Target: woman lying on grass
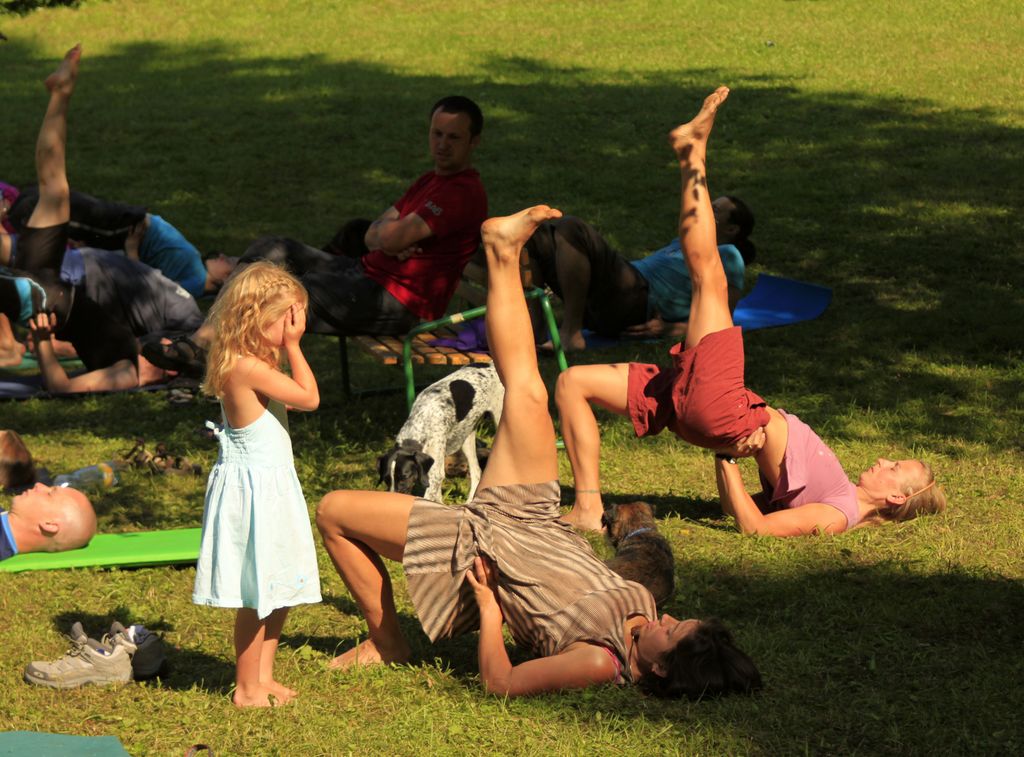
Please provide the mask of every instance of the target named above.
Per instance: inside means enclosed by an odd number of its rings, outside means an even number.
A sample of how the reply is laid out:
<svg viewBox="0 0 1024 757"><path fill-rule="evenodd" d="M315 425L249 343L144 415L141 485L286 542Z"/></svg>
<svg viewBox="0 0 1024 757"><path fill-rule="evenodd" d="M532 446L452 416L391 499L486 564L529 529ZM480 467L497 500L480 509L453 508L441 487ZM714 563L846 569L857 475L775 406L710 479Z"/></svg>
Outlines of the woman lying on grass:
<svg viewBox="0 0 1024 757"><path fill-rule="evenodd" d="M945 509L945 498L929 466L918 460L881 459L861 475L856 486L848 480L834 454L809 427L795 416L770 407L744 385L743 332L732 324L727 282L716 244L716 223L706 178L706 146L717 110L730 93L724 86L708 97L697 117L669 135L682 171L682 191L679 235L692 282L691 310L685 342L671 349L672 365L666 368L638 363L573 367L559 376L556 393L565 443L575 475L577 501L565 521L583 529L599 530L602 510L599 483L600 436L590 402L630 418L637 436L652 436L667 427L683 439L698 446L716 450L716 475L723 511L734 517L743 533L783 536L841 532L865 523L906 520ZM762 511L746 491L735 457L755 455L765 492Z"/></svg>
<svg viewBox="0 0 1024 757"><path fill-rule="evenodd" d="M680 620L658 614L650 591L619 576L598 560L587 543L560 520L555 439L518 268L521 248L540 222L562 214L540 205L510 217L489 219L481 229L488 261L487 332L495 364L506 390L502 417L491 454L474 501L464 507L451 507L393 492L334 491L322 499L316 520L329 554L368 623L369 639L333 660L332 667L408 661L411 651L399 628L390 580L381 557L403 562L410 595L426 634L434 640L479 630L479 665L483 685L494 694L516 696L616 682L633 684L656 695L695 698L758 689L762 681L751 659L733 645L731 635L718 621ZM506 622L516 642L532 650L538 658L512 666L501 634Z"/></svg>

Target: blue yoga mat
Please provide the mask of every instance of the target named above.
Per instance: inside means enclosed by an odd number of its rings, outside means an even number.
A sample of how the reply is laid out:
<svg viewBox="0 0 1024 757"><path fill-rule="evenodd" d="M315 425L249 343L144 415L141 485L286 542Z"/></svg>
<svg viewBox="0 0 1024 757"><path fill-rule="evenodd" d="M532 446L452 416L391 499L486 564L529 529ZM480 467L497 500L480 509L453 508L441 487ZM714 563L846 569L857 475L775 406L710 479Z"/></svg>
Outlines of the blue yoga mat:
<svg viewBox="0 0 1024 757"><path fill-rule="evenodd" d="M763 328L787 325L815 319L825 312L832 299L832 289L818 285L766 274L760 274L751 292L739 302L734 313L734 323L747 331Z"/></svg>
<svg viewBox="0 0 1024 757"><path fill-rule="evenodd" d="M831 301L832 291L827 287L766 274L760 274L751 292L739 301L733 316L734 323L747 331L792 324L815 319L825 312ZM608 338L585 329L583 333L588 348L607 348L624 341L654 342L658 339L632 339L628 337Z"/></svg>
<svg viewBox="0 0 1024 757"><path fill-rule="evenodd" d="M38 396L49 396L42 384L42 379L40 375L14 377L0 379L0 398L19 399L25 399Z"/></svg>

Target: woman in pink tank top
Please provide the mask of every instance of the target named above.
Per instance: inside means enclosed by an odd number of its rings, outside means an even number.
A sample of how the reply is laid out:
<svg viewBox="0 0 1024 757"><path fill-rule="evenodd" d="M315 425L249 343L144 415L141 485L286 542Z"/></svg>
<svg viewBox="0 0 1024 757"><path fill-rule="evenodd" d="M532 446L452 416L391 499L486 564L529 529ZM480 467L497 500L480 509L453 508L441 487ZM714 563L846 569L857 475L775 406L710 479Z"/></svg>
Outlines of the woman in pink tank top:
<svg viewBox="0 0 1024 757"><path fill-rule="evenodd" d="M847 478L834 454L805 423L772 407L745 386L742 332L734 326L728 300L728 285L717 249L717 223L729 223L735 207L726 196L711 202L706 175L706 145L718 108L730 92L723 86L707 98L697 118L670 133L670 141L680 164L682 183L679 235L692 282L692 301L685 342L670 349L671 365L664 367L635 363L573 367L559 376L555 397L562 418L562 432L575 476L577 502L565 519L575 527L600 530L601 503L599 469L600 434L590 403L630 418L638 436L654 435L667 428L693 444L716 451L716 477L723 510L734 517L743 533L783 536L841 532L863 523L903 520L945 509L945 498L929 466L918 460L889 460L882 457L853 484ZM736 458L754 456L763 481L762 510L744 487Z"/></svg>

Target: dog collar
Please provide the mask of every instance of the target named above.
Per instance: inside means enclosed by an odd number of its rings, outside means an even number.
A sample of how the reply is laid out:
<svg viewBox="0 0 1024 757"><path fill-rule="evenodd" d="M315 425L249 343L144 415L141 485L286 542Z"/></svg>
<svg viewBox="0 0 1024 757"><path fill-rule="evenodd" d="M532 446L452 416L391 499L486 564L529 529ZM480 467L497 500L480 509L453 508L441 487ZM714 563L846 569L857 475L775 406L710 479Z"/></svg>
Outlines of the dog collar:
<svg viewBox="0 0 1024 757"><path fill-rule="evenodd" d="M642 533L655 530L653 527L643 527L633 531L629 533L621 539L620 538L620 543L625 541L634 536Z"/></svg>

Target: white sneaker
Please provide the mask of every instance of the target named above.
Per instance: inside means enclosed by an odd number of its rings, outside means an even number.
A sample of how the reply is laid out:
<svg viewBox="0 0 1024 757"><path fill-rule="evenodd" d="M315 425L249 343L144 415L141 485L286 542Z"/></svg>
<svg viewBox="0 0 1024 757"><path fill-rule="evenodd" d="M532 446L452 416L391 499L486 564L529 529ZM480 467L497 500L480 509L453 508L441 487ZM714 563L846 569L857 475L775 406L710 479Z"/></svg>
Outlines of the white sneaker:
<svg viewBox="0 0 1024 757"><path fill-rule="evenodd" d="M130 681L132 677L131 661L125 648L110 646L86 637L80 622L75 622L72 627L70 636L71 647L63 657L52 662L36 661L29 663L24 670L24 680L30 684L62 689L76 688L89 684L100 684L123 683Z"/></svg>

